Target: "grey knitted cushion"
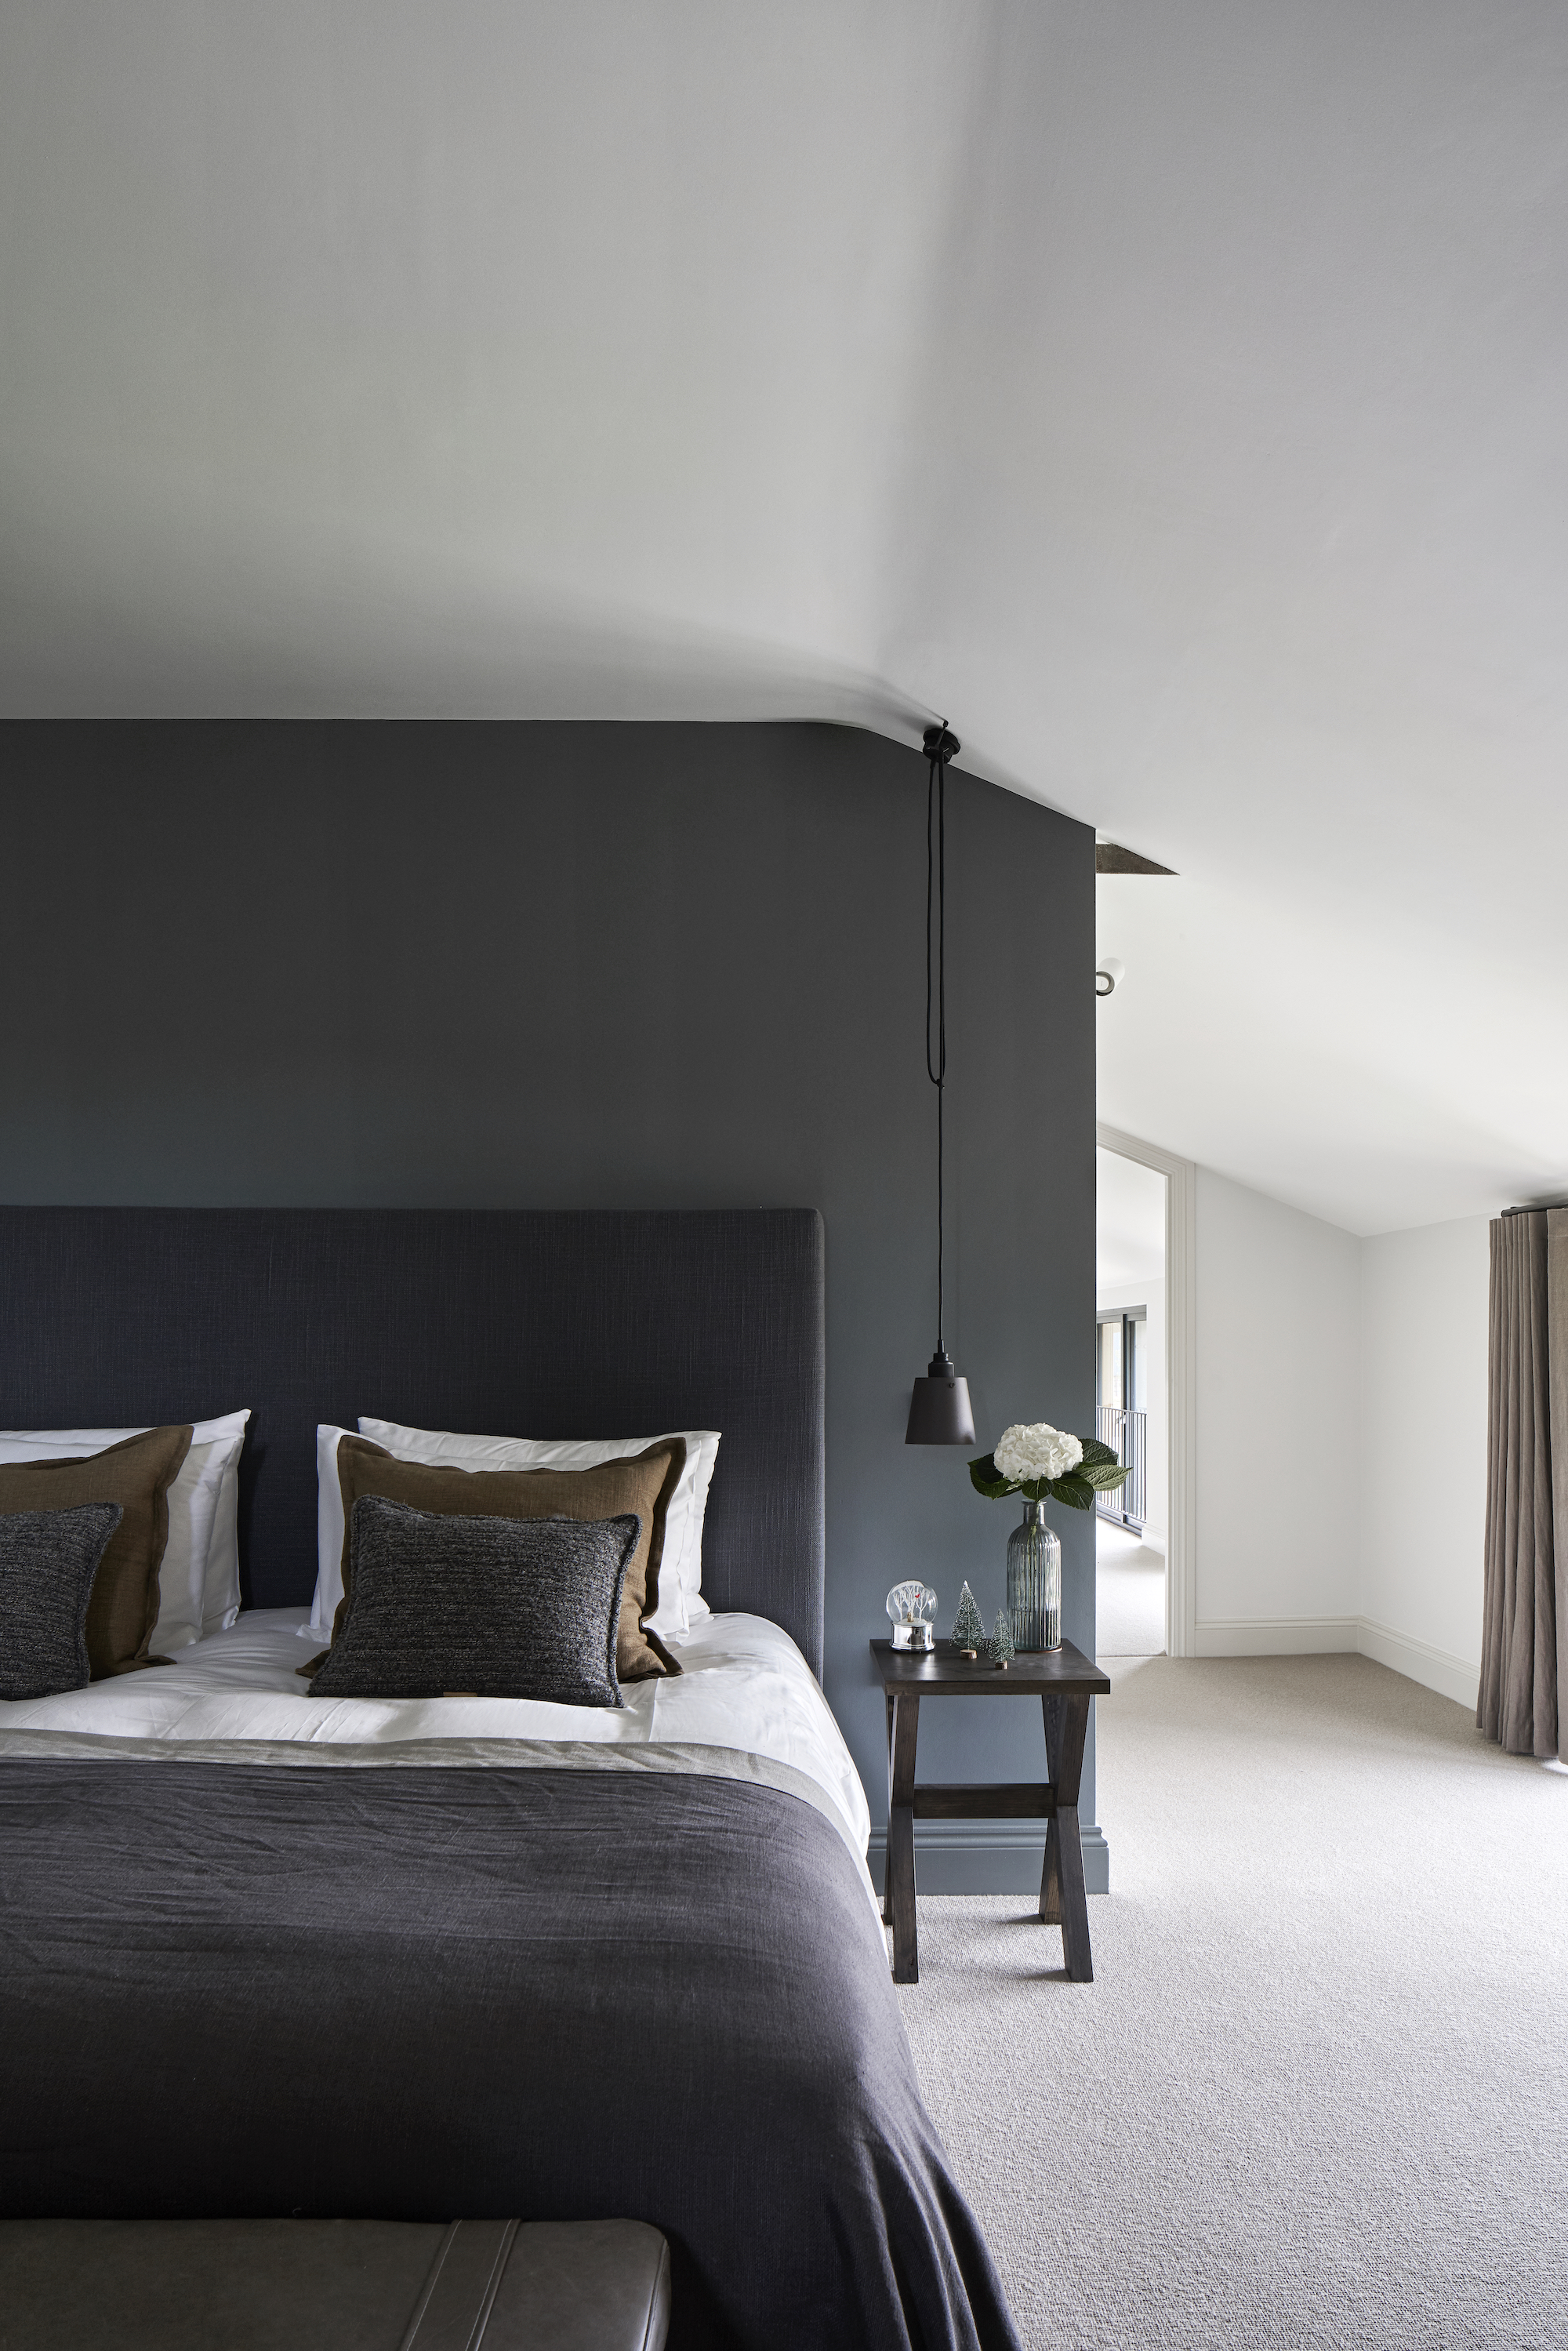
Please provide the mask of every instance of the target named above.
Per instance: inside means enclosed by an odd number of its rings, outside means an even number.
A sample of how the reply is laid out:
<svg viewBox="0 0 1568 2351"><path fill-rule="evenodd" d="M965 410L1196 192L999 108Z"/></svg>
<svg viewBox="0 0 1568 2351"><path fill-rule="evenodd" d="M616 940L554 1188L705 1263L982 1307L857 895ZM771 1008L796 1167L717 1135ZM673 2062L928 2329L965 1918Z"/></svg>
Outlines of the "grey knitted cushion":
<svg viewBox="0 0 1568 2351"><path fill-rule="evenodd" d="M25 1510L0 1514L0 1699L43 1698L85 1686L90 1677L85 1624L95 1575L123 1514L119 1503L102 1502L56 1510Z"/></svg>
<svg viewBox="0 0 1568 2351"><path fill-rule="evenodd" d="M427 1697L456 1692L612 1707L623 1705L616 1673L616 1638L622 1585L642 1533L640 1518L630 1513L601 1520L455 1516L425 1512L380 1497L363 1496L353 1503L350 1523L350 1589L344 1621L309 1688L313 1696Z"/></svg>

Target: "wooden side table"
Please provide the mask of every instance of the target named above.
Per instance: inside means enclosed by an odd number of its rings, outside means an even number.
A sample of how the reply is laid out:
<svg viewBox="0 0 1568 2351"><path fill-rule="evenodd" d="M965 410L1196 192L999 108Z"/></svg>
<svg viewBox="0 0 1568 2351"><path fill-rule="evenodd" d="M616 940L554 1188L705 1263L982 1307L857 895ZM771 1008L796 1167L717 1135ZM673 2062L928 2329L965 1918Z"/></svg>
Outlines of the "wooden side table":
<svg viewBox="0 0 1568 2351"><path fill-rule="evenodd" d="M883 1915L894 1929L893 1979L908 1984L919 1980L913 1827L915 1819L1045 1818L1047 1826L1039 1912L1040 1921L1061 1926L1067 1975L1075 1982L1093 1980L1078 1807L1091 1697L1110 1692L1110 1678L1070 1643L1057 1652L1017 1655L1004 1672L982 1656L972 1661L943 1640L930 1652L897 1650L884 1638L869 1644L884 1688L889 1758L889 1809ZM981 1698L1040 1697L1050 1779L1040 1782L915 1785L915 1761L919 1708L922 1698L953 1696Z"/></svg>

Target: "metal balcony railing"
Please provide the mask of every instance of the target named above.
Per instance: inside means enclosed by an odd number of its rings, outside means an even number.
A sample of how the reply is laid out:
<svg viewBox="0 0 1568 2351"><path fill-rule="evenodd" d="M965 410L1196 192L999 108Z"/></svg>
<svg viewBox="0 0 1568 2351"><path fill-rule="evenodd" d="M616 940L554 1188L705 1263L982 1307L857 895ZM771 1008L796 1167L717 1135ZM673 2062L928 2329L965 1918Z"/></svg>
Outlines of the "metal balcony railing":
<svg viewBox="0 0 1568 2351"><path fill-rule="evenodd" d="M1127 1468L1128 1475L1120 1489L1099 1496L1097 1513L1141 1531L1146 1516L1146 1413L1129 1408L1102 1405L1098 1410L1098 1436L1101 1442L1114 1451L1119 1461Z"/></svg>

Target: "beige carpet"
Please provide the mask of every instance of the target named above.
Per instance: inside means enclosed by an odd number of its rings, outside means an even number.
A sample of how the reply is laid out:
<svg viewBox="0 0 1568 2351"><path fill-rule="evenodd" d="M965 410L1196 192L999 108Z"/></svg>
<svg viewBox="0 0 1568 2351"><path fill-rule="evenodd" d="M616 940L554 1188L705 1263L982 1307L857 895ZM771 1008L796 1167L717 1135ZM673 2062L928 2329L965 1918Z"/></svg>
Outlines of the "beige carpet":
<svg viewBox="0 0 1568 2351"><path fill-rule="evenodd" d="M1096 1519L1096 1654L1101 1660L1163 1653L1166 1647L1166 1560L1163 1553L1144 1543L1138 1536L1103 1519Z"/></svg>
<svg viewBox="0 0 1568 2351"><path fill-rule="evenodd" d="M1098 1981L1073 1987L1061 1974L1061 1938L1016 1898L932 1897L920 1903L922 1981L900 1994L928 2104L987 2230L1029 2346L1405 2346L1562 2351L1568 2346L1568 1778L1483 1744L1464 1710L1362 1657L1175 1662L1162 1656L1117 1666L1099 1713L1100 1817L1112 1844L1113 1894L1089 1904Z"/></svg>

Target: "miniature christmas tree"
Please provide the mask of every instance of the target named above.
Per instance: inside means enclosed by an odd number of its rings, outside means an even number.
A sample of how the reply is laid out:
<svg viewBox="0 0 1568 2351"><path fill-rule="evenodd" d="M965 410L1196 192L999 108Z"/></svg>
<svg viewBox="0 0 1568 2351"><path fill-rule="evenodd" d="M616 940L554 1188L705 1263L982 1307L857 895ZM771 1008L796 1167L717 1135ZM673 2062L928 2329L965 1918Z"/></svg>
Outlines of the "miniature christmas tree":
<svg viewBox="0 0 1568 2351"><path fill-rule="evenodd" d="M1003 1607L998 1611L994 1631L988 1646L992 1662L998 1669L1006 1670L1009 1661L1016 1654L1016 1645L1007 1610Z"/></svg>
<svg viewBox="0 0 1568 2351"><path fill-rule="evenodd" d="M976 1657L985 1644L984 1623L967 1580L963 1585L952 1631L952 1645L955 1650Z"/></svg>

